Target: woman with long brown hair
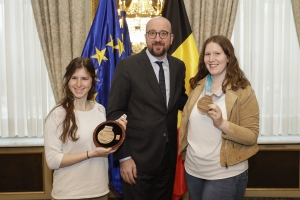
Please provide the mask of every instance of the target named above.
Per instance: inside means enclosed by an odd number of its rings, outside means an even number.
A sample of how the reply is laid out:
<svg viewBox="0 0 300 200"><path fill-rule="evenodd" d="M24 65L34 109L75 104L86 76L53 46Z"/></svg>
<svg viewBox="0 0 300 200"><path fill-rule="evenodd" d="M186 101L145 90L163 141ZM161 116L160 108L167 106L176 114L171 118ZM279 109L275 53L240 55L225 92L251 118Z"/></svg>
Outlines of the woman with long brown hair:
<svg viewBox="0 0 300 200"><path fill-rule="evenodd" d="M209 38L204 43L200 56L198 70L197 74L190 81L191 90L188 101L184 107L180 129L180 147L179 152L182 152L185 159L185 175L188 189L191 200L227 200L231 199L238 200L242 199L247 186L248 176L248 163L247 159L255 154L258 150L257 140L259 132L259 109L257 100L249 82L240 68L231 43L225 36L217 35Z"/></svg>
<svg viewBox="0 0 300 200"><path fill-rule="evenodd" d="M115 151L109 148L96 147L93 141L93 131L100 123L106 121L106 115L105 108L101 105L93 101L92 98L95 92L95 84L96 78L94 66L92 62L89 58L79 57L72 60L66 69L63 86L64 96L60 103L54 107L47 117L45 124L45 150L46 160L49 168L54 170L53 177L53 187L51 195L53 199L89 199L106 200L109 192L108 183L109 185L108 174L108 164L107 155ZM126 118L120 118L118 121L126 128Z"/></svg>

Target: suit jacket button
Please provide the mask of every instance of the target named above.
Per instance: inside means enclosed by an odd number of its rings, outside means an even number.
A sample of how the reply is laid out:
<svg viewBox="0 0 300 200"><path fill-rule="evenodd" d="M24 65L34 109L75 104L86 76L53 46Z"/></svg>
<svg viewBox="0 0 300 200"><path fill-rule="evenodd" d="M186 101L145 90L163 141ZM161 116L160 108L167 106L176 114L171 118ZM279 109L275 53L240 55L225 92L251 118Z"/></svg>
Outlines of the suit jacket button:
<svg viewBox="0 0 300 200"><path fill-rule="evenodd" d="M163 133L163 136L166 137L168 135L165 133Z"/></svg>

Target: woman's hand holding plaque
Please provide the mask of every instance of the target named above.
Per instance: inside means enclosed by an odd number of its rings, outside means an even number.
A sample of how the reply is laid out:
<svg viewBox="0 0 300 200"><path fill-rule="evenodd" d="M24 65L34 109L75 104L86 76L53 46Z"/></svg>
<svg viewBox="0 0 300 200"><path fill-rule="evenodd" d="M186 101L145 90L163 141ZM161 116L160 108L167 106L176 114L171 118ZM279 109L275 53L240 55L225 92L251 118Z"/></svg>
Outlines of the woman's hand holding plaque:
<svg viewBox="0 0 300 200"><path fill-rule="evenodd" d="M124 114L117 120L116 121L110 120L105 121L98 125L94 131L93 135L93 139L95 146L100 147L108 148L110 147L114 150L118 148L124 141L126 135L125 131L127 122L126 117L128 117Z"/></svg>

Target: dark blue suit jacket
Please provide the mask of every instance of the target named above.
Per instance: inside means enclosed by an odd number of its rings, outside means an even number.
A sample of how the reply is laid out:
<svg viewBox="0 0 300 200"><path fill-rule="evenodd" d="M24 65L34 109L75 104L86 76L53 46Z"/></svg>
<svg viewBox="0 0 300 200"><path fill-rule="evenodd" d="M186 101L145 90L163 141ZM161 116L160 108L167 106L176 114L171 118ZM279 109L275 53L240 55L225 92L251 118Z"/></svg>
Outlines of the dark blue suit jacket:
<svg viewBox="0 0 300 200"><path fill-rule="evenodd" d="M115 70L108 102L108 106L107 119L115 120L125 113L128 121L126 132L126 138L124 142L115 153L115 158L119 159L131 156L135 162L138 171L145 172L151 172L157 169L162 160L166 146L165 133L168 134L169 144L169 150L173 164L175 167L177 154L177 119L178 109L182 110L187 98L184 85L185 73L185 66L182 61L174 57L168 55L167 58L169 63L170 73L170 97L167 109L155 74L145 49L139 53L125 58L119 61Z"/></svg>

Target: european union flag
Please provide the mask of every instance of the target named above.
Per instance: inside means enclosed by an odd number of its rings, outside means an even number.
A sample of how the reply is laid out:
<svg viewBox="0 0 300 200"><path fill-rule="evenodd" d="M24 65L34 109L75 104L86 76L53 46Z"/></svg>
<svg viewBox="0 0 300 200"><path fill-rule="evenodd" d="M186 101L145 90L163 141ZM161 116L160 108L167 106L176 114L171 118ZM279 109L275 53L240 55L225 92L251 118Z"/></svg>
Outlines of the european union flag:
<svg viewBox="0 0 300 200"><path fill-rule="evenodd" d="M116 0L107 0L103 1L100 1L97 11L85 44L82 54L82 56L91 58L94 64L98 80L96 84L95 99L98 103L102 104L107 109L108 98L111 82L115 68L117 62L123 58L131 54L131 51L129 34L125 18L126 13L122 10L122 23L120 28L119 18L117 13Z"/></svg>
<svg viewBox="0 0 300 200"><path fill-rule="evenodd" d="M126 21L126 13L122 10L121 25L120 27L119 18L117 12L116 0L101 0L100 2L89 33L82 53L82 56L91 58L94 64L97 78L95 96L95 100L107 109L109 91L115 67L118 61L131 54L130 38ZM109 157L109 173L110 183L117 192L122 195L122 189L119 162L114 162L112 153Z"/></svg>

